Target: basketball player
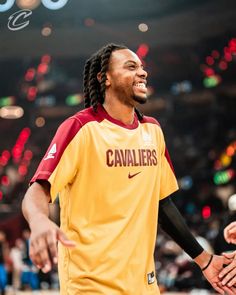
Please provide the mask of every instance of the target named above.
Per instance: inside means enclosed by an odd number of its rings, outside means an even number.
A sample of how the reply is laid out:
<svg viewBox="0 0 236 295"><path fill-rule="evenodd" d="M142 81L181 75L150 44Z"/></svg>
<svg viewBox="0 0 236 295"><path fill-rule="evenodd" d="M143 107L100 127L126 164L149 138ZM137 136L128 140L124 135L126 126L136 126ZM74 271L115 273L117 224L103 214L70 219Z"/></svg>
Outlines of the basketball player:
<svg viewBox="0 0 236 295"><path fill-rule="evenodd" d="M33 262L45 272L50 271L53 262L59 264L61 294L118 295L160 295L156 280L154 254L158 214L160 212L160 222L163 228L194 260L202 270L204 275L216 290L223 295L225 291L232 295L230 287L220 285L219 274L224 264L230 263L228 258L211 254L203 250L191 234L169 196L178 189L177 183L159 123L153 118L144 116L138 111L137 106L147 101L147 73L137 55L126 47L113 44L108 44L97 52L86 62L84 72L84 87L85 109L66 120L57 131L31 182L22 204L24 215L28 222L31 230L30 249L30 256ZM61 228L48 219L48 202L53 202L59 193L61 210Z"/></svg>

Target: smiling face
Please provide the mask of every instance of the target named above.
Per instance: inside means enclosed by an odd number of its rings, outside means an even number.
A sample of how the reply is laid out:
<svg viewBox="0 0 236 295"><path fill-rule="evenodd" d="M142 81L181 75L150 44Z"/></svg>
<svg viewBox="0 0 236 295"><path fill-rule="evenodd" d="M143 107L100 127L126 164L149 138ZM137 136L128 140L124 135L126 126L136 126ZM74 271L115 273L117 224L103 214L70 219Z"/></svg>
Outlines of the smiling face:
<svg viewBox="0 0 236 295"><path fill-rule="evenodd" d="M146 86L147 82L147 72L143 69L143 65L138 57L135 53L128 49L120 49L112 52L107 73L106 90L117 97L121 101L125 104L133 106L138 103L143 104L147 101L147 90Z"/></svg>

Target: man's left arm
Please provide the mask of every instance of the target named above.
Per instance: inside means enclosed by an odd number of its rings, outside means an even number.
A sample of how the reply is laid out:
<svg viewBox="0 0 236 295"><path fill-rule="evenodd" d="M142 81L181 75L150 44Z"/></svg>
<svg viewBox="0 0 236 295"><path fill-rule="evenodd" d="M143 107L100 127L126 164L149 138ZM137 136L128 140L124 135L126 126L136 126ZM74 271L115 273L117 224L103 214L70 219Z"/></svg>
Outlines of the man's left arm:
<svg viewBox="0 0 236 295"><path fill-rule="evenodd" d="M169 196L161 200L159 204L159 222L163 230L185 251L198 265L201 269L203 274L215 290L221 294L223 294L226 292L230 295L236 294L234 289L222 285L219 276L220 271L223 269L224 265L231 263L227 257L214 255L209 253L202 248L190 231L178 209L176 207Z"/></svg>

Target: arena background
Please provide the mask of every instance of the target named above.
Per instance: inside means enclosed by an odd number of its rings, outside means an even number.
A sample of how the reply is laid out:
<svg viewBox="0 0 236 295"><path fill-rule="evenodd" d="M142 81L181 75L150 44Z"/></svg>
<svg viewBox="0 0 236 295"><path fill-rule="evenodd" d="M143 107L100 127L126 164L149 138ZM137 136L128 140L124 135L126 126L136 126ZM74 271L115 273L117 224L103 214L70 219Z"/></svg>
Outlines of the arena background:
<svg viewBox="0 0 236 295"><path fill-rule="evenodd" d="M193 232L205 247L218 254L236 248L225 243L222 234L223 227L236 217L235 175L236 123L236 0L230 0L138 0L134 1L96 0L62 0L56 1L22 0L10 1L0 1L0 213L0 230L5 232L10 249L17 248L14 243L28 227L21 213L21 202L28 184L58 125L66 118L83 108L82 85L82 73L85 60L97 49L108 42L123 43L139 55L149 73L149 102L141 108L144 113L156 117L161 124L165 134L168 148L174 165L180 188L174 199L176 204ZM203 278L199 270L160 229L158 237L155 256L158 280L163 292L184 292L188 294L207 294L213 291ZM57 294L58 282L56 269L47 276L32 269L28 269L38 281L36 287L31 285L30 279L26 277L20 288L31 294L31 289L42 295L50 289L53 294ZM11 255L5 264L9 272L8 294L14 294L12 286L12 273L14 269ZM52 204L51 217L59 223L58 206ZM17 17L26 8L30 14L25 18L21 15ZM16 26L27 21L24 27Z"/></svg>

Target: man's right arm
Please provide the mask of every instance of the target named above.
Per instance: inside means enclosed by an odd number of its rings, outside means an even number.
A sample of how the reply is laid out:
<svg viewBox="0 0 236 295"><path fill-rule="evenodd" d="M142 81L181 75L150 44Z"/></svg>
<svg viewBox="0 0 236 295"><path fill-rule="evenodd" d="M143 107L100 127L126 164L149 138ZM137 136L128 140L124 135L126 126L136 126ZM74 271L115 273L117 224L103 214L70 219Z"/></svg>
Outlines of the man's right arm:
<svg viewBox="0 0 236 295"><path fill-rule="evenodd" d="M26 193L22 203L22 211L24 216L28 222L31 231L30 244L30 257L32 261L37 267L42 269L43 272L47 272L51 270L52 264L51 260L55 263L57 263L58 256L57 251L57 242L60 241L64 246L69 247L74 247L75 243L69 240L56 224L49 219L49 206L48 204L51 198L50 195L50 186L49 182L45 181L41 181L39 182L34 182L29 188Z"/></svg>

